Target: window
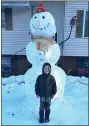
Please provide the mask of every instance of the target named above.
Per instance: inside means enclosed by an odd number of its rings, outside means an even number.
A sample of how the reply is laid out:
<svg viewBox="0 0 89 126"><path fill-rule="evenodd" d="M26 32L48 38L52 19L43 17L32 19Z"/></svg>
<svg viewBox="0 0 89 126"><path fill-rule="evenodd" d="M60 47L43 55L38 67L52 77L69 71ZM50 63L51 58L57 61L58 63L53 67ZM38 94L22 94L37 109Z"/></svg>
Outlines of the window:
<svg viewBox="0 0 89 126"><path fill-rule="evenodd" d="M2 62L1 69L2 77L8 77L11 71L11 57L2 57Z"/></svg>
<svg viewBox="0 0 89 126"><path fill-rule="evenodd" d="M12 17L12 8L2 8L1 12L2 14L1 24L1 28L5 28L7 30L13 30L13 26Z"/></svg>
<svg viewBox="0 0 89 126"><path fill-rule="evenodd" d="M81 10L77 10L77 15L76 28L76 38L79 38L88 37L88 11Z"/></svg>
<svg viewBox="0 0 89 126"><path fill-rule="evenodd" d="M12 8L5 8L5 18L6 26L6 30L13 30L13 26L12 17Z"/></svg>
<svg viewBox="0 0 89 126"><path fill-rule="evenodd" d="M1 28L5 28L5 9L3 9L5 8L1 9Z"/></svg>
<svg viewBox="0 0 89 126"><path fill-rule="evenodd" d="M85 11L84 14L84 22L83 25L84 23L83 32L83 37L88 37L88 11Z"/></svg>

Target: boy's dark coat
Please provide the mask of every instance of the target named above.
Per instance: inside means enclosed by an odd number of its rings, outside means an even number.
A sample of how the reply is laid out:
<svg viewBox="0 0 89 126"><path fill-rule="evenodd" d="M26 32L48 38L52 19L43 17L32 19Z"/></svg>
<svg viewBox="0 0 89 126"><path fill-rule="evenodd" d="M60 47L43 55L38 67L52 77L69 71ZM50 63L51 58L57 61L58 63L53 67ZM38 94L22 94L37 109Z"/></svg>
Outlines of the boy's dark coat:
<svg viewBox="0 0 89 126"><path fill-rule="evenodd" d="M51 97L56 94L57 90L55 78L51 75L50 76L50 72L48 75L44 73L43 70L46 65L49 65L50 67L51 69L51 67L50 64L45 63L43 66L42 72L43 72L42 74L38 76L36 81L35 88L36 95L39 95L41 97L46 97L44 98Z"/></svg>

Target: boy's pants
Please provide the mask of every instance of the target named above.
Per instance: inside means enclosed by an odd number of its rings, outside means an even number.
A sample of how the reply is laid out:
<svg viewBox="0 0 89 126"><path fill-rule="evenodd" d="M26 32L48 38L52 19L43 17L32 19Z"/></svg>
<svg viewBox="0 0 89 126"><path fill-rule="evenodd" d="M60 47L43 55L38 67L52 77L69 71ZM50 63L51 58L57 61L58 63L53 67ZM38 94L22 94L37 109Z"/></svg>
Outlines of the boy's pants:
<svg viewBox="0 0 89 126"><path fill-rule="evenodd" d="M43 119L44 121L44 109L45 111L45 119L49 120L50 111L51 99L50 97L48 98L41 97L40 100L40 110L39 113L41 122Z"/></svg>

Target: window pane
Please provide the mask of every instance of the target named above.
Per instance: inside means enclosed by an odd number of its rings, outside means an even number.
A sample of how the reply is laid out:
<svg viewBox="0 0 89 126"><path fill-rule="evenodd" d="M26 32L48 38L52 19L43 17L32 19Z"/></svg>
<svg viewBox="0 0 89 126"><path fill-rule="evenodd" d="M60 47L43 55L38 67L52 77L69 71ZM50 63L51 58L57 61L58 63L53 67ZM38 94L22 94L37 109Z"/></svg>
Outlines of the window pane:
<svg viewBox="0 0 89 126"><path fill-rule="evenodd" d="M2 16L1 14L2 18L1 23L1 28L5 28L5 9L2 9L1 12Z"/></svg>
<svg viewBox="0 0 89 126"><path fill-rule="evenodd" d="M82 38L83 28L83 20L84 14L84 10L77 10L77 15L76 28L76 38Z"/></svg>
<svg viewBox="0 0 89 126"><path fill-rule="evenodd" d="M88 11L86 11L85 24L85 26L84 37L88 37Z"/></svg>

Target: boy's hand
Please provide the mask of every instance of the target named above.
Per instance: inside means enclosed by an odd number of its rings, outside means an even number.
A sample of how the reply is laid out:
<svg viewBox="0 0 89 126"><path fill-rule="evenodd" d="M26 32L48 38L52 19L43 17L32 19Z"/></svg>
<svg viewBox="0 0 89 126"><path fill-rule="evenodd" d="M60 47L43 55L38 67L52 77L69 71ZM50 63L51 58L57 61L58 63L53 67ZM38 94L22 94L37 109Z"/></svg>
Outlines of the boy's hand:
<svg viewBox="0 0 89 126"><path fill-rule="evenodd" d="M35 95L37 96L38 99L39 97L39 95Z"/></svg>

